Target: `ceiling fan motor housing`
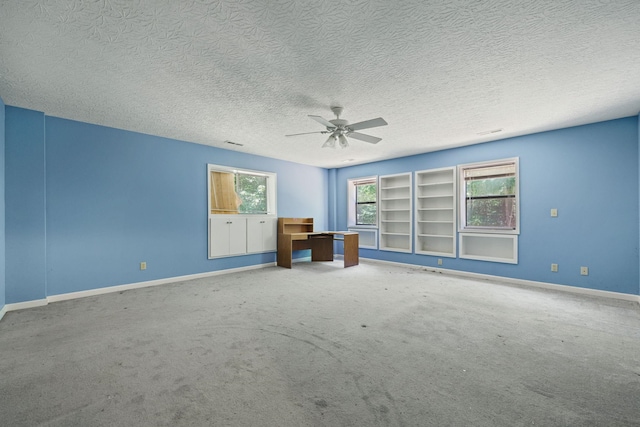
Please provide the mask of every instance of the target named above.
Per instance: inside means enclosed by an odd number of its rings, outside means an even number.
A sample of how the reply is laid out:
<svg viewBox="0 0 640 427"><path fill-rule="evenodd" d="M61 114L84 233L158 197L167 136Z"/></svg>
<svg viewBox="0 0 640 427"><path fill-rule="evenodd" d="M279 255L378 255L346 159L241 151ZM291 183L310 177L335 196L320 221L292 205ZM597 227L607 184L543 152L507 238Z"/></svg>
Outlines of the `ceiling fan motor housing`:
<svg viewBox="0 0 640 427"><path fill-rule="evenodd" d="M345 127L350 123L346 120L340 119L333 119L328 121L335 125L336 128L340 129Z"/></svg>

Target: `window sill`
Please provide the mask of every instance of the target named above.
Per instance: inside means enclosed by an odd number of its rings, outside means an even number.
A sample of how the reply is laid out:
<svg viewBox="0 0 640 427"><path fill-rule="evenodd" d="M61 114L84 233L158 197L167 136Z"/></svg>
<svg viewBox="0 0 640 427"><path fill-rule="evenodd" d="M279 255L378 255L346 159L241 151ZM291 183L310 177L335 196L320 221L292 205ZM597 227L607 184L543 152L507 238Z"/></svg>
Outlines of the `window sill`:
<svg viewBox="0 0 640 427"><path fill-rule="evenodd" d="M514 235L520 235L519 229L501 229L479 228L458 228L458 232L461 233L485 234L493 234Z"/></svg>

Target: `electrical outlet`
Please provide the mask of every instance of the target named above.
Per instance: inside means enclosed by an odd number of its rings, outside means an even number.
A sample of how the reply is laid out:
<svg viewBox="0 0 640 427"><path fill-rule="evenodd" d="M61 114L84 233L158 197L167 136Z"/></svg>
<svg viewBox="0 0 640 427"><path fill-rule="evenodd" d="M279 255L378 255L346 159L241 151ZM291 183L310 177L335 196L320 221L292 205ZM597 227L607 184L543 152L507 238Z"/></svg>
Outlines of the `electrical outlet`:
<svg viewBox="0 0 640 427"><path fill-rule="evenodd" d="M442 259L438 259L437 262L437 264L441 266L442 264L443 266L443 262Z"/></svg>
<svg viewBox="0 0 640 427"><path fill-rule="evenodd" d="M556 208L552 208L550 212L551 217L557 217L558 215L558 210Z"/></svg>
<svg viewBox="0 0 640 427"><path fill-rule="evenodd" d="M552 263L551 266L551 271L554 272L558 272L558 264Z"/></svg>
<svg viewBox="0 0 640 427"><path fill-rule="evenodd" d="M583 266L581 267L580 268L580 274L584 276L587 276L589 274L588 269L588 267Z"/></svg>
<svg viewBox="0 0 640 427"><path fill-rule="evenodd" d="M147 266L147 263L145 262L140 262L140 270L146 270Z"/></svg>

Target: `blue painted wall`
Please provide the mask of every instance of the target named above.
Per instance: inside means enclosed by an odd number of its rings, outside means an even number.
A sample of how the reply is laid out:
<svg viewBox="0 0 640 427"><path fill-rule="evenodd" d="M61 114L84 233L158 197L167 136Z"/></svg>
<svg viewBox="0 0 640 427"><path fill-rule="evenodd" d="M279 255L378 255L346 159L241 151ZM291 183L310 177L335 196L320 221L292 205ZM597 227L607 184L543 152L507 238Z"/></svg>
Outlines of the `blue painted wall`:
<svg viewBox="0 0 640 427"><path fill-rule="evenodd" d="M369 164L329 170L195 144L46 116L42 113L0 104L5 114L1 143L4 147L4 181L0 188L5 192L4 235L0 237L0 251L5 250L0 265L0 304L42 299L50 295L271 262L275 260L274 253L207 260L206 163L277 172L278 176L278 216L314 217L317 229L346 229L347 179L364 176L390 174L510 157L520 157L521 189L521 229L518 265L444 258L444 268L640 295L639 265L640 223L640 129L639 116ZM435 267L437 257L362 249L360 256ZM581 264L590 267L590 276L579 276ZM550 263L559 263L559 273L550 273ZM559 210L558 219L549 217L551 207ZM149 263L147 271L139 271L140 260Z"/></svg>
<svg viewBox="0 0 640 427"><path fill-rule="evenodd" d="M389 174L451 166L467 163L513 157L520 157L521 232L519 240L519 263L515 265L471 260L444 258L442 268L632 294L639 294L639 176L639 143L638 116L503 140L465 147L339 169L336 177L337 229L344 229L347 225L347 179L366 176ZM437 257L362 249L361 256L370 258L437 267ZM589 266L589 276L579 276L580 266ZM550 263L559 263L559 273L550 272ZM550 208L558 208L558 218L550 218Z"/></svg>
<svg viewBox="0 0 640 427"><path fill-rule="evenodd" d="M323 195L328 192L328 172L324 169L195 144L46 116L41 113L7 106L7 140L8 166L7 195L8 263L7 302L21 302L58 294L265 263L276 261L273 253L207 260L207 163L276 172L278 176L278 216L312 216L320 226L327 227L327 209ZM139 271L140 261L147 261L147 270ZM25 242L22 238L26 233L30 238Z"/></svg>
<svg viewBox="0 0 640 427"><path fill-rule="evenodd" d="M45 173L44 130L45 122L43 113L6 106L5 111L5 195L6 303L13 303L46 298L45 231Z"/></svg>
<svg viewBox="0 0 640 427"><path fill-rule="evenodd" d="M5 175L5 105L1 97L0 100L0 311L5 305L5 279L6 264L5 257Z"/></svg>

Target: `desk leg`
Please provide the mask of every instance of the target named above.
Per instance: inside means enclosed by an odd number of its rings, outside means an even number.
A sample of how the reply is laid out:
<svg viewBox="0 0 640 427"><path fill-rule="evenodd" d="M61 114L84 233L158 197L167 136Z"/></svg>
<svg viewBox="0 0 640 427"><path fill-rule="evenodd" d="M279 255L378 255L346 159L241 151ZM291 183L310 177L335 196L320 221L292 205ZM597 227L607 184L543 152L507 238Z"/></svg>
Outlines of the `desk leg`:
<svg viewBox="0 0 640 427"><path fill-rule="evenodd" d="M344 235L344 268L360 264L359 263L359 239L357 234L353 234L351 235Z"/></svg>
<svg viewBox="0 0 640 427"><path fill-rule="evenodd" d="M290 235L279 234L277 241L277 265L283 267L291 269L292 265L292 240Z"/></svg>

